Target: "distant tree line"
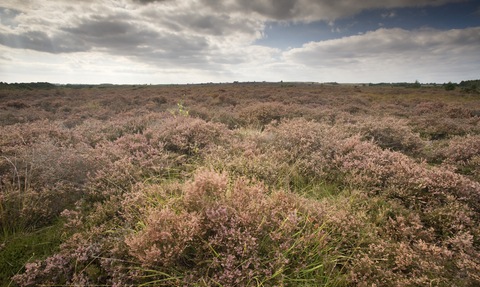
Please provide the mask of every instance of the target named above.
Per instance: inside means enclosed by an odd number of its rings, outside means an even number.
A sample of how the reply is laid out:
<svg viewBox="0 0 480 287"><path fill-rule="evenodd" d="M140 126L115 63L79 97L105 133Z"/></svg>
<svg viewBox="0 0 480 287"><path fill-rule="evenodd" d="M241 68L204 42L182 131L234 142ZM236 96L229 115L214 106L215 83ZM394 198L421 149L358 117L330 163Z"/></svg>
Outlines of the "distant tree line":
<svg viewBox="0 0 480 287"><path fill-rule="evenodd" d="M450 82L446 84L443 85L445 89L446 90L448 91L455 90L457 86L461 88L461 92L468 93L477 93L478 95L479 91L478 92L477 88L480 84L480 80L476 79L478 80L474 80L462 81L458 84Z"/></svg>
<svg viewBox="0 0 480 287"><path fill-rule="evenodd" d="M460 87L469 87L476 86L476 87L480 86L480 79L475 80L462 81L457 85Z"/></svg>
<svg viewBox="0 0 480 287"><path fill-rule="evenodd" d="M383 82L374 84L375 83L370 83L367 85L372 86L380 86L384 87L387 86L392 87L396 87L415 88L420 88L421 86L421 84L417 81L414 83L403 82L393 83L387 83Z"/></svg>
<svg viewBox="0 0 480 287"><path fill-rule="evenodd" d="M26 90L47 89L55 89L56 87L55 85L47 82L26 83L8 83L0 82L0 89L5 90Z"/></svg>

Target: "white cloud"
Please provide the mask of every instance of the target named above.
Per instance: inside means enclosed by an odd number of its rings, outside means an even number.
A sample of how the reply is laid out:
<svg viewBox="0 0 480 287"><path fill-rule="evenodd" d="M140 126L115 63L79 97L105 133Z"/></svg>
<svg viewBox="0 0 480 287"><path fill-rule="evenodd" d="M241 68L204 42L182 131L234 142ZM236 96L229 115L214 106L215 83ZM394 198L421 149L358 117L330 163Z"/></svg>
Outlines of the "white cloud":
<svg viewBox="0 0 480 287"><path fill-rule="evenodd" d="M320 42L312 42L305 44L300 48L292 49L283 53L282 59L293 65L300 65L304 68L320 71L328 69L329 73L338 74L345 82L355 78L370 81L392 81L411 80L416 78L435 81L435 77L445 77L472 78L471 72L477 70L480 63L480 27L457 30L444 31L429 29L410 31L397 28L393 29L381 29L361 35L358 35ZM343 81L339 77L337 81Z"/></svg>

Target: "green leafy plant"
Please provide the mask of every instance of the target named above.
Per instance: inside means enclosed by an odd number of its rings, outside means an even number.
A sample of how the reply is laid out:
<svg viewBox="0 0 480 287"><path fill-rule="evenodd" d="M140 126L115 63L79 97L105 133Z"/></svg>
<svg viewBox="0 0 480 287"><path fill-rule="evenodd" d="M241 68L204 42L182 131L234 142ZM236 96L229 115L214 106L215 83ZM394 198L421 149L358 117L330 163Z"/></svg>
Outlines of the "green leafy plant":
<svg viewBox="0 0 480 287"><path fill-rule="evenodd" d="M176 118L177 115L185 117L187 117L189 112L187 108L184 106L184 102L185 101L181 100L177 103L177 107L173 109L168 109L169 112Z"/></svg>

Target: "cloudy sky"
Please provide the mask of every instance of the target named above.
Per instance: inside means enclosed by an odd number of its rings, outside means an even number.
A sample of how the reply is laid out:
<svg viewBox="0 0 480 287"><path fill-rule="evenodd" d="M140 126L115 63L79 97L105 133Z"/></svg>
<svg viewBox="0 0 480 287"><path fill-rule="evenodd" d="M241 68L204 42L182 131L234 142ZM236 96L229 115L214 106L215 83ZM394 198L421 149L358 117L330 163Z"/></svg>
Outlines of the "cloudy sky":
<svg viewBox="0 0 480 287"><path fill-rule="evenodd" d="M249 81L303 81L351 83L388 82L456 82L472 79L480 79L480 2L474 0L151 0L2 0L0 4L0 82L17 82L156 84Z"/></svg>

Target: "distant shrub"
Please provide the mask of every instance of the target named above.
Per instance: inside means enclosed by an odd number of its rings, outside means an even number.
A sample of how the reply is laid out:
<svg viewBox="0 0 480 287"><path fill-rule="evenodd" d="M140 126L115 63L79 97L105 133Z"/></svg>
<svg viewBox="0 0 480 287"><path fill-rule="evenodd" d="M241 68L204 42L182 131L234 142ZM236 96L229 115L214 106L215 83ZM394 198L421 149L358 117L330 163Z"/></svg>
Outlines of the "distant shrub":
<svg viewBox="0 0 480 287"><path fill-rule="evenodd" d="M22 101L10 101L6 103L5 102L5 106L10 107L17 109L22 109L29 108L30 106L30 105Z"/></svg>
<svg viewBox="0 0 480 287"><path fill-rule="evenodd" d="M446 91L451 91L455 90L456 86L456 85L451 82L450 82L446 84L445 83L444 87Z"/></svg>
<svg viewBox="0 0 480 287"><path fill-rule="evenodd" d="M242 109L239 113L239 120L245 124L250 126L262 128L274 120L279 120L282 118L291 116L288 111L290 107L277 102L273 102L271 103L260 103L253 106Z"/></svg>
<svg viewBox="0 0 480 287"><path fill-rule="evenodd" d="M440 100L436 100L432 101L425 101L421 102L415 106L416 114L420 115L425 114L440 112L442 112L444 107L446 103Z"/></svg>
<svg viewBox="0 0 480 287"><path fill-rule="evenodd" d="M477 86L474 84L468 87L463 87L461 90L461 92L466 93L478 94L480 92L477 90Z"/></svg>
<svg viewBox="0 0 480 287"><path fill-rule="evenodd" d="M164 104L168 102L167 98L164 96L155 96L157 97L153 97L152 99L155 103L160 104Z"/></svg>
<svg viewBox="0 0 480 287"><path fill-rule="evenodd" d="M415 83L410 85L410 88L415 88L416 89L421 88L421 84L417 81L415 81Z"/></svg>
<svg viewBox="0 0 480 287"><path fill-rule="evenodd" d="M438 140L447 138L458 135L463 136L469 133L475 133L478 129L475 124L471 124L468 120L465 120L461 118L450 118L442 116L434 115L424 117L414 118L410 120L410 124L414 132L418 132L424 138L430 140Z"/></svg>

